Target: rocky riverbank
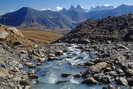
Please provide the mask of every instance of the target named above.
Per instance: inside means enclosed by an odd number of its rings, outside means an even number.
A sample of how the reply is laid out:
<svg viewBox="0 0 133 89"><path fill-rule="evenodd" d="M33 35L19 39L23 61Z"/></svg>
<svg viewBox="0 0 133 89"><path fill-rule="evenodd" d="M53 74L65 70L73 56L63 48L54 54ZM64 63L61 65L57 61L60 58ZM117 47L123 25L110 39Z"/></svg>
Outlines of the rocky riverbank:
<svg viewBox="0 0 133 89"><path fill-rule="evenodd" d="M91 52L95 53L96 57L96 58L89 59L87 62L78 64L77 66L83 66L87 68L87 70L78 74L73 75L69 74L62 74L62 77L70 76L79 77L83 78L83 81L81 83L89 85L94 85L101 84L110 85L106 87L113 87L109 89L117 89L117 88L112 85L112 83L116 85L121 85L129 87L133 87L133 67L132 54L133 56L132 49L132 43L108 43L100 44L102 43L81 45L75 44L76 45L67 44L61 43L63 44L54 44L36 47L28 48L24 48L16 47L12 48L6 44L2 43L0 45L0 67L0 76L1 81L0 83L1 89L31 89L31 84L33 84L34 80L38 79L38 77L35 72L37 66L41 65L42 64L46 62L44 61L49 61L58 60L59 55L60 56L64 54L63 53L67 52L68 48L66 47L75 47L81 50L81 52ZM109 88L104 87L103 89L107 89Z"/></svg>
<svg viewBox="0 0 133 89"><path fill-rule="evenodd" d="M81 73L84 79L85 80L81 83L90 85L95 84L113 84L126 86L131 87L133 86L133 59L132 61L133 54L132 47L132 43L111 43L107 44L101 43L99 44L89 45L89 52L91 48L92 49L95 50L97 57L97 58L89 60L89 61L83 64L85 66L88 68L86 72ZM111 89L118 89L116 88L108 88ZM105 89L109 89L107 88L102 88ZM113 85L108 85L111 86ZM86 51L86 48L85 49Z"/></svg>
<svg viewBox="0 0 133 89"><path fill-rule="evenodd" d="M91 57L93 55L87 54L91 56L90 57L89 61L87 61L83 63L82 62L78 63L73 63L71 64L78 67L81 66L87 68L85 71L77 74L73 74L65 73L60 75L65 78L72 76L75 78L83 78L83 80L81 83L81 84L92 85L104 85L103 89L121 89L119 86L127 87L124 89L127 89L132 88L133 84L133 63L132 58L133 54L132 47L133 47L132 43L122 42L117 43L113 43L109 42L109 43L93 43L82 45L84 44L63 44L65 43L59 44L55 44L47 46L48 47L44 46L47 48L46 55L46 57L48 61L59 60L58 57L62 55L68 51L68 47L71 49L76 48L81 50L80 55L82 52L86 52L95 54L95 57ZM76 59L77 58L73 59L73 58L70 60L78 60L78 58ZM101 89L100 87L99 89Z"/></svg>

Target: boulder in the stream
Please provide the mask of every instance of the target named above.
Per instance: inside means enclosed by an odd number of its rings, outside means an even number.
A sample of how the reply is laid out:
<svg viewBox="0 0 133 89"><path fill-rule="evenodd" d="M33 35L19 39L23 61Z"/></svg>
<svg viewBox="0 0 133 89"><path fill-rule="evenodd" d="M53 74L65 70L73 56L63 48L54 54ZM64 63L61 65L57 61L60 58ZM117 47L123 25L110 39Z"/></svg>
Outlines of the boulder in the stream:
<svg viewBox="0 0 133 89"><path fill-rule="evenodd" d="M39 62L43 62L46 61L46 58L42 57L38 57L37 59Z"/></svg>
<svg viewBox="0 0 133 89"><path fill-rule="evenodd" d="M62 81L57 81L56 84L59 84L69 82L66 80Z"/></svg>
<svg viewBox="0 0 133 89"><path fill-rule="evenodd" d="M100 62L96 64L89 67L90 70L95 72L99 72L103 69L107 67L108 63L104 62Z"/></svg>
<svg viewBox="0 0 133 89"><path fill-rule="evenodd" d="M38 76L34 73L28 73L29 78L32 79L38 79Z"/></svg>
<svg viewBox="0 0 133 89"><path fill-rule="evenodd" d="M81 74L75 74L74 76L73 74L74 78L79 78L83 75Z"/></svg>
<svg viewBox="0 0 133 89"><path fill-rule="evenodd" d="M60 74L62 75L60 76L65 78L71 76L72 74L63 73L64 74Z"/></svg>
<svg viewBox="0 0 133 89"><path fill-rule="evenodd" d="M57 58L55 54L54 53L50 53L49 55L48 53L48 61L57 60Z"/></svg>
<svg viewBox="0 0 133 89"><path fill-rule="evenodd" d="M52 53L48 54L49 59L51 57L56 57L54 53Z"/></svg>
<svg viewBox="0 0 133 89"><path fill-rule="evenodd" d="M84 84L89 84L87 85L94 84L98 84L98 81L93 78L94 77L90 77L81 82Z"/></svg>

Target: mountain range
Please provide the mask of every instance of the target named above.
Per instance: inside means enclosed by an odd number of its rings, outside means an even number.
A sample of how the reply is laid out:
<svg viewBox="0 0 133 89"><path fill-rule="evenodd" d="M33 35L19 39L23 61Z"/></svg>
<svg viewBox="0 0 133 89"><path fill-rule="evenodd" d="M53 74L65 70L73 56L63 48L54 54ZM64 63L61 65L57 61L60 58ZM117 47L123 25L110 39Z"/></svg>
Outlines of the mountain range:
<svg viewBox="0 0 133 89"><path fill-rule="evenodd" d="M76 7L72 6L68 9L64 8L62 10L58 11L46 10L42 11L30 8L31 7L24 7L16 11L8 13L4 15L0 16L0 24L8 25L12 26L21 27L33 27L48 28L52 29L65 28L73 29L74 28L81 23L87 20L88 19L98 19L105 18L109 16L117 16L125 14L128 14L133 12L133 6L125 5L121 5L115 8L112 6L100 6L93 8L92 8L89 10L87 10L83 8L79 5Z"/></svg>

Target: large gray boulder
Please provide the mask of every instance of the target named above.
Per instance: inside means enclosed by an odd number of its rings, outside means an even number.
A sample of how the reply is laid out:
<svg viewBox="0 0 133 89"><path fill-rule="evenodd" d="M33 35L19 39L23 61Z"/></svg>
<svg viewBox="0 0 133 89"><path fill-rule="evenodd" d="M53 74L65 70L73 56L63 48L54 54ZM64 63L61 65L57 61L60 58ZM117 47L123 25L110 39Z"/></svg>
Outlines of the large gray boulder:
<svg viewBox="0 0 133 89"><path fill-rule="evenodd" d="M9 33L5 31L0 31L0 40L4 40L8 37Z"/></svg>
<svg viewBox="0 0 133 89"><path fill-rule="evenodd" d="M98 63L89 67L91 71L98 72L99 72L103 69L107 67L108 64L105 62L102 62Z"/></svg>

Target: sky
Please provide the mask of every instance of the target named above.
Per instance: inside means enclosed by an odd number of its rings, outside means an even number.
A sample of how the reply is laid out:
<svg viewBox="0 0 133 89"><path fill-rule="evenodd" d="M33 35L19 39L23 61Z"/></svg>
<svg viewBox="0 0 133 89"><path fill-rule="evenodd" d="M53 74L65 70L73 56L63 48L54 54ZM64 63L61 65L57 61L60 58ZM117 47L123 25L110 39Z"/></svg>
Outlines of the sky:
<svg viewBox="0 0 133 89"><path fill-rule="evenodd" d="M133 5L133 0L0 0L0 14L4 14L5 13L14 11L21 8L22 7L30 7L36 9L43 10L47 9L58 10L62 9L62 7L68 8L72 5L76 5L74 6L78 5L78 4L87 9L91 7L102 5L110 5L115 6L115 7L120 5L122 4Z"/></svg>

